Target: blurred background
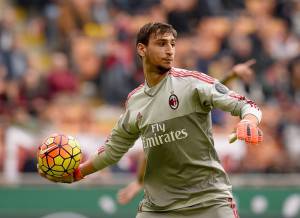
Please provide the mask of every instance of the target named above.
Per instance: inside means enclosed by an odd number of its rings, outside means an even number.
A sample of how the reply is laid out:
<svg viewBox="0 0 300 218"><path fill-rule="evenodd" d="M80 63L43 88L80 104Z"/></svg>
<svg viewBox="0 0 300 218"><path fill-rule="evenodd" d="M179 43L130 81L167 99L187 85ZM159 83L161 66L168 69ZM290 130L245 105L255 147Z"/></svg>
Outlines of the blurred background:
<svg viewBox="0 0 300 218"><path fill-rule="evenodd" d="M230 174L241 217L300 217L300 26L300 0L99 0L0 0L0 196L0 217L64 217L85 218L100 217L134 217L140 196L127 206L121 206L116 203L116 191L134 179L139 155L142 149L139 141L118 164L92 176L85 181L70 186L54 185L39 177L36 172L36 150L46 136L55 132L74 135L80 143L85 158L95 151L105 140L121 113L128 93L144 81L142 69L135 51L135 37L140 27L151 20L171 23L179 34L176 45L175 66L203 72L219 79L224 78L233 65L255 58L257 62L253 67L255 74L248 78L235 80L228 85L231 89L252 99L259 105L263 112L261 127L264 133L264 143L260 146L248 146L240 142L228 144L227 135L231 132L238 120L219 110L213 110L215 144L224 167Z"/></svg>

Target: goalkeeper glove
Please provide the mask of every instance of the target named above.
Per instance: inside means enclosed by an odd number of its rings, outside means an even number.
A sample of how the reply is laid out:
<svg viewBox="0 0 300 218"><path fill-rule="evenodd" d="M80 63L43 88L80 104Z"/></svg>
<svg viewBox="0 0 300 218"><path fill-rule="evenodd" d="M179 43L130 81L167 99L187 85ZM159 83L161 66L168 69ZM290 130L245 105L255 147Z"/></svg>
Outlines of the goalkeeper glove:
<svg viewBox="0 0 300 218"><path fill-rule="evenodd" d="M244 119L246 120L241 120L238 124L236 129L236 133L237 139L245 141L247 144L251 144L255 145L260 144L263 140L263 134L261 130L254 124L248 120Z"/></svg>
<svg viewBox="0 0 300 218"><path fill-rule="evenodd" d="M40 165L37 165L38 173L43 177L53 182L64 183L72 183L80 180L84 178L79 168L75 169L73 173L67 176L59 177L52 176L47 174L40 169L39 166Z"/></svg>

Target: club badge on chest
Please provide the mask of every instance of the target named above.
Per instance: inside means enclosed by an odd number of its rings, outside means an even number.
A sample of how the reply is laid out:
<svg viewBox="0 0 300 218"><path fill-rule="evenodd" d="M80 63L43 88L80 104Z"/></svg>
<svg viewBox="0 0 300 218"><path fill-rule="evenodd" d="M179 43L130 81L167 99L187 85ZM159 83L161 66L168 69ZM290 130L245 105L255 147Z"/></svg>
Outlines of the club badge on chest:
<svg viewBox="0 0 300 218"><path fill-rule="evenodd" d="M171 108L171 109L175 110L177 109L179 105L179 101L177 96L175 95L173 91L172 91L170 96L169 97L169 105Z"/></svg>

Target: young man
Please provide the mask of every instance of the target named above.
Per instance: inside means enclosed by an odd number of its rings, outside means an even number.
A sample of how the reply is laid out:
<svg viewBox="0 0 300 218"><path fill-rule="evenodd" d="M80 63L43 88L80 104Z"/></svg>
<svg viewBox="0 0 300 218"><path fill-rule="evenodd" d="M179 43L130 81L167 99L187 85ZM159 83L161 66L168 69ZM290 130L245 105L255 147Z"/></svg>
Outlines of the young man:
<svg viewBox="0 0 300 218"><path fill-rule="evenodd" d="M145 172L145 168L147 163L144 155L141 153L139 158L137 176L135 180L131 182L126 186L118 191L117 195L117 199L120 204L124 205L128 203L140 192L143 187L143 179ZM225 76L220 82L225 85L235 79L239 78L244 81L246 81L252 76L254 72L253 71L250 67L257 62L253 59L250 60L244 63L235 65L231 70L228 75ZM229 137L230 143L236 140L235 135L233 135L233 139Z"/></svg>
<svg viewBox="0 0 300 218"><path fill-rule="evenodd" d="M212 217L233 218L238 217L236 209L232 199L231 186L227 175L220 163L215 150L211 130L211 120L210 111L214 108L220 108L242 118L236 129L238 138L252 144L259 144L262 139L262 133L257 126L261 118L261 112L253 102L233 92L213 78L201 73L171 67L175 54L176 32L170 25L162 23L148 23L141 28L137 37L137 51L142 60L145 79L145 83L129 94L126 105L126 110L119 120L105 144L94 156L79 166L73 175L61 178L56 178L40 173L47 178L56 182L72 182L80 180L88 175L115 163L126 153L138 137L141 137L147 162L145 167L144 184L145 195L139 206L137 218L168 217L186 217L193 218Z"/></svg>

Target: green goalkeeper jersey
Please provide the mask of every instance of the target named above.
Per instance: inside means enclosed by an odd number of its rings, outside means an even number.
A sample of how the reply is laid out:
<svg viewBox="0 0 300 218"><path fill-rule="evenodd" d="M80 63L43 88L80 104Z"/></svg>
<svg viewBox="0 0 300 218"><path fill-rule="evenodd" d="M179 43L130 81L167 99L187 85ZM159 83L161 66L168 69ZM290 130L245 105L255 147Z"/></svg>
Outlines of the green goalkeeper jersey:
<svg viewBox="0 0 300 218"><path fill-rule="evenodd" d="M97 169L101 169L118 161L134 143L137 138L141 137L147 162L144 178L144 198L139 207L141 211L166 211L186 208L195 205L205 205L209 202L215 202L215 199L232 197L230 181L220 162L214 147L212 132L211 109L216 108L230 112L234 116L242 117L250 113L261 119L261 113L255 103L233 92L213 78L203 73L176 68L172 68L163 80L153 87L149 87L146 83L141 85L129 94L126 105L126 110L119 120L105 144L105 149L102 149L94 160L94 164Z"/></svg>

